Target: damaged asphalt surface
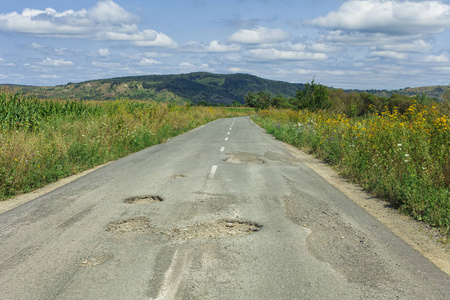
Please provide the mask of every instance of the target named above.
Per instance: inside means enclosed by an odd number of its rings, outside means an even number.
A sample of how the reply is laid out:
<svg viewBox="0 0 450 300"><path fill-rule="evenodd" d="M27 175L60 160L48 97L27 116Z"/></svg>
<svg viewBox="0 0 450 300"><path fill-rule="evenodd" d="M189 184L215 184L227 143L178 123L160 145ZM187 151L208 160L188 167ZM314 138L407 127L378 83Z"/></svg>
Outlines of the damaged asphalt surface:
<svg viewBox="0 0 450 300"><path fill-rule="evenodd" d="M326 181L291 155L283 144L275 140L247 118L218 120L170 140L166 143L146 149L107 165L71 183L0 215L0 299L450 299L450 277L406 244Z"/></svg>

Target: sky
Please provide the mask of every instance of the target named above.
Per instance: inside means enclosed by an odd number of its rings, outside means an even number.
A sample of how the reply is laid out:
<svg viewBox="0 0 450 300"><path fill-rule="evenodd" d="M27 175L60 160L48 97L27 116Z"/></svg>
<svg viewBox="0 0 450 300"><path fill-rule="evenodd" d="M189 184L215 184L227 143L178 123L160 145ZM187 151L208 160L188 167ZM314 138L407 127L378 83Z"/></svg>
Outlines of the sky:
<svg viewBox="0 0 450 300"><path fill-rule="evenodd" d="M222 74L245 73L269 79L298 83L317 82L331 87L349 89L396 89L421 86L446 85L450 84L450 0L433 1L354 0L348 1L332 0L93 0L62 1L58 0L13 0L0 3L0 84L53 85L97 79L154 74L178 74L202 71Z"/></svg>

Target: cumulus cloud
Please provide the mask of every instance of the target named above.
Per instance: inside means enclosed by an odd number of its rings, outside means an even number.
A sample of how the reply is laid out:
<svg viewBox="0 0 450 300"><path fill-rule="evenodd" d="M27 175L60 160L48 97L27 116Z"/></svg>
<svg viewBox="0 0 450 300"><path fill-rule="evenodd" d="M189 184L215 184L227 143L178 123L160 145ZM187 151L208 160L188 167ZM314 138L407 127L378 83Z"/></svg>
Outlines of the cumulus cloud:
<svg viewBox="0 0 450 300"><path fill-rule="evenodd" d="M210 44L205 47L204 46L204 51L207 52L234 52L239 51L241 50L241 46L233 44L232 45L228 45L220 44L219 41L215 40L213 41L211 41Z"/></svg>
<svg viewBox="0 0 450 300"><path fill-rule="evenodd" d="M384 50L402 52L422 53L430 51L433 47L431 44L426 42L422 40L415 40L417 41L406 42L408 43L402 42L401 42L397 44L387 44L379 46L380 49Z"/></svg>
<svg viewBox="0 0 450 300"><path fill-rule="evenodd" d="M98 52L97 50L98 55L102 57L106 57L110 55L110 53L109 49L105 48L100 48L102 49L98 49Z"/></svg>
<svg viewBox="0 0 450 300"><path fill-rule="evenodd" d="M401 60L403 60L408 58L408 56L406 53L402 53L393 51L373 51L369 54L374 57L387 58Z"/></svg>
<svg viewBox="0 0 450 300"><path fill-rule="evenodd" d="M231 42L242 44L255 44L274 43L286 41L290 37L289 33L286 32L280 29L272 29L263 27L259 27L256 29L242 29L236 32L231 36L227 39Z"/></svg>
<svg viewBox="0 0 450 300"><path fill-rule="evenodd" d="M327 59L327 55L322 53L316 53L296 51L287 51L275 49L253 49L247 51L246 54L249 58L256 60L264 61L271 60L291 60L295 61L300 60L323 60Z"/></svg>
<svg viewBox="0 0 450 300"><path fill-rule="evenodd" d="M38 63L37 64L41 66L56 67L67 67L74 66L74 64L72 61L68 61L63 59L59 59L55 60L50 58L46 58L46 59Z"/></svg>
<svg viewBox="0 0 450 300"><path fill-rule="evenodd" d="M48 79L54 79L61 78L61 76L55 75L40 75L39 78Z"/></svg>
<svg viewBox="0 0 450 300"><path fill-rule="evenodd" d="M332 30L355 31L374 33L381 33L397 35L408 35L434 33L441 32L450 27L450 6L436 1L418 1L372 0L357 1L353 0L345 3L337 10L329 13L328 15L304 22L307 24Z"/></svg>
<svg viewBox="0 0 450 300"><path fill-rule="evenodd" d="M182 50L189 52L198 52L215 53L236 52L240 51L241 50L241 46L237 44L223 44L216 40L212 40L209 44L203 44L195 42L190 42L184 45L183 49Z"/></svg>
<svg viewBox="0 0 450 300"><path fill-rule="evenodd" d="M433 63L446 63L450 62L450 58L445 55L429 55L424 58L424 62Z"/></svg>
<svg viewBox="0 0 450 300"><path fill-rule="evenodd" d="M139 65L144 65L144 66L157 64L161 63L159 61L149 58L143 57L138 64Z"/></svg>
<svg viewBox="0 0 450 300"><path fill-rule="evenodd" d="M235 67L231 67L227 69L229 70L227 71L234 73L251 73L251 71L252 70L243 68Z"/></svg>
<svg viewBox="0 0 450 300"><path fill-rule="evenodd" d="M5 66L15 66L15 64L7 61L1 57L0 58L0 65Z"/></svg>
<svg viewBox="0 0 450 300"><path fill-rule="evenodd" d="M312 51L313 52L329 53L336 52L340 51L341 49L338 47L323 43L314 43L310 45L308 45L308 50Z"/></svg>
<svg viewBox="0 0 450 300"><path fill-rule="evenodd" d="M173 57L173 54L169 53L161 52L146 52L144 53L146 57L160 58L164 58Z"/></svg>
<svg viewBox="0 0 450 300"><path fill-rule="evenodd" d="M34 42L31 44L31 48L34 49L40 49L44 48L44 46Z"/></svg>
<svg viewBox="0 0 450 300"><path fill-rule="evenodd" d="M407 36L397 36L389 35L382 33L372 33L350 32L346 32L338 30L329 32L327 36L322 36L319 38L327 43L342 46L374 46L397 45L402 44L404 45L414 43L418 46L422 47L426 45L427 47L432 45L428 43L416 42L421 40L421 35Z"/></svg>
<svg viewBox="0 0 450 300"><path fill-rule="evenodd" d="M194 67L194 65L190 63L186 62L183 62L179 64L179 66L184 67Z"/></svg>
<svg viewBox="0 0 450 300"><path fill-rule="evenodd" d="M141 31L138 30L138 17L128 12L123 8L111 0L104 0L98 2L95 6L89 9L82 9L77 11L69 10L58 12L51 8L41 10L26 8L21 13L13 12L4 14L0 14L0 30L5 31L33 34L40 36L63 38L80 38L98 40L131 41L135 46L152 47L167 47L171 48L176 47L176 44L171 38L164 34L148 29Z"/></svg>
<svg viewBox="0 0 450 300"><path fill-rule="evenodd" d="M128 41L137 46L146 47L158 47L175 48L177 47L177 43L165 34L158 32L154 30L147 29L142 31L133 33L109 32L105 32L99 39L111 40L120 41Z"/></svg>

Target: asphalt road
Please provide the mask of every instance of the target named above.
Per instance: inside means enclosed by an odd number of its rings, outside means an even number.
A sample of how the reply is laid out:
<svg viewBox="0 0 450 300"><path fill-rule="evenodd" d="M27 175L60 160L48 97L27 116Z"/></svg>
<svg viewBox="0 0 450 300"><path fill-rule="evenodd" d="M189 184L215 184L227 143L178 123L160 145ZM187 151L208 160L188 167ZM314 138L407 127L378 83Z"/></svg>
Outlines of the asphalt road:
<svg viewBox="0 0 450 300"><path fill-rule="evenodd" d="M146 149L110 164L54 191L0 215L0 299L450 299L450 278L319 176L295 159L284 146L246 118L219 120L172 139L166 143Z"/></svg>

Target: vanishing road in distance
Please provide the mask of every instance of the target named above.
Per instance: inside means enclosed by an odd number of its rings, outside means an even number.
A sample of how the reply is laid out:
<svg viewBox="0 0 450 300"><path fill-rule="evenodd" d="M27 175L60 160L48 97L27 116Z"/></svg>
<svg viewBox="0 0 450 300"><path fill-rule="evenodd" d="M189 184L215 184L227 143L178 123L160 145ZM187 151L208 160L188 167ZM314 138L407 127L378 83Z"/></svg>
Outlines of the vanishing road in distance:
<svg viewBox="0 0 450 300"><path fill-rule="evenodd" d="M450 277L391 233L379 222L289 153L284 144L275 140L247 118L219 119L175 138L163 144L146 149L107 165L67 185L0 215L0 299L273 299L450 299Z"/></svg>

